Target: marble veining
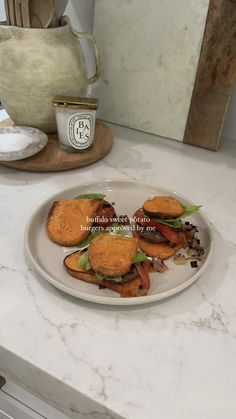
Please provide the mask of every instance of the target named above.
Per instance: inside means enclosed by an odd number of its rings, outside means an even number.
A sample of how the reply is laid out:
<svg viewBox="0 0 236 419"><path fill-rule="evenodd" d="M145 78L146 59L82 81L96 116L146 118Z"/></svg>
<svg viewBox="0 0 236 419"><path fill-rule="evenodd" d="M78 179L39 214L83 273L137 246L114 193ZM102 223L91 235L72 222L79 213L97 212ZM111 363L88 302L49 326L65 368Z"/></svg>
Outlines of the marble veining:
<svg viewBox="0 0 236 419"><path fill-rule="evenodd" d="M236 308L235 304L236 282L236 230L235 221L236 201L235 174L236 144L222 142L220 151L216 153L112 125L115 138L113 150L103 159L91 166L70 172L48 174L26 173L0 167L0 288L1 292L0 317L0 373L27 389L72 419L152 419L156 417L168 419L210 419L235 418L236 355ZM166 185L189 197L193 201L202 205L214 228L216 246L212 262L208 270L193 286L176 296L165 301L138 307L104 307L72 298L53 288L29 267L24 258L23 245L24 228L32 212L41 202L62 189L100 178L113 178L132 179Z"/></svg>
<svg viewBox="0 0 236 419"><path fill-rule="evenodd" d="M184 134L200 52L208 8L209 0L148 0L144 1L140 0L95 0L95 11L94 32L101 51L102 72L99 83L94 86L93 93L100 98L99 115L102 119L140 130L183 141Z"/></svg>

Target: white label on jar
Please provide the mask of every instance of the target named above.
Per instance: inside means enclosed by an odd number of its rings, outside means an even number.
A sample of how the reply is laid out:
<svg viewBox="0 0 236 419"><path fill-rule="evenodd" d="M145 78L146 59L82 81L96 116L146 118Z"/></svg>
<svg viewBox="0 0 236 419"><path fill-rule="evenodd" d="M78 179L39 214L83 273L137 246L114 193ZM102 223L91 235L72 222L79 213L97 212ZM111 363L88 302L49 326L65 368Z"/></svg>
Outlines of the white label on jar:
<svg viewBox="0 0 236 419"><path fill-rule="evenodd" d="M72 147L79 149L85 149L89 147L93 142L94 130L94 126L93 119L92 115L88 114L73 114L68 121L67 134L68 132L68 140Z"/></svg>

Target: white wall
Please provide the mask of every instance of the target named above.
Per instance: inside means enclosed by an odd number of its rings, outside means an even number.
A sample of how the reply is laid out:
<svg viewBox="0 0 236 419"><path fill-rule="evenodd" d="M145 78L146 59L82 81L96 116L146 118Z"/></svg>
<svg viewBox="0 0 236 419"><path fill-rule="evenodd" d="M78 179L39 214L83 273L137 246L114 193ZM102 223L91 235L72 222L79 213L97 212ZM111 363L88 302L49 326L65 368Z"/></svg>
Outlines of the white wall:
<svg viewBox="0 0 236 419"><path fill-rule="evenodd" d="M66 10L66 14L70 17L72 25L77 29L81 31L92 31L93 24L93 20L94 0L70 0ZM230 104L229 109L227 114L223 131L223 136L227 138L232 139L236 141L236 85L235 87ZM4 9L4 0L0 0L0 21L4 20L5 16ZM87 60L89 63L89 71L91 74L92 70L93 64L90 59L91 55L90 51L86 47L86 52Z"/></svg>
<svg viewBox="0 0 236 419"><path fill-rule="evenodd" d="M66 12L67 15L69 16L74 27L79 28L84 31L88 31L91 32L93 27L94 5L94 0L70 0L67 7Z"/></svg>
<svg viewBox="0 0 236 419"><path fill-rule="evenodd" d="M5 16L4 7L4 0L0 0L0 21L4 20Z"/></svg>
<svg viewBox="0 0 236 419"><path fill-rule="evenodd" d="M92 32L93 28L94 4L94 0L70 0L66 9L65 14L70 17L71 23L74 28L79 31ZM94 70L95 66L94 59L91 58L94 56L90 48L89 42L83 39L82 44L84 48L86 62L87 62L88 73L90 78L94 74ZM88 93L91 91L89 87Z"/></svg>

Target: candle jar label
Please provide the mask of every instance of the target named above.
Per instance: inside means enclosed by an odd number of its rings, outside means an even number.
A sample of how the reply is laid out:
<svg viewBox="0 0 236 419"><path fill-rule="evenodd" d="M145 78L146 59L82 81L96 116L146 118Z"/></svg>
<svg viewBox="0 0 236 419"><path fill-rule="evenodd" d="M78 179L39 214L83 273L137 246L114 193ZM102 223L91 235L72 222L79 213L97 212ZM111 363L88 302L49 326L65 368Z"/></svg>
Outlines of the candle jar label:
<svg viewBox="0 0 236 419"><path fill-rule="evenodd" d="M93 141L94 131L94 127L92 115L85 113L87 114L76 114L72 115L68 122L67 133L68 131L68 140L71 146L77 149L86 149L91 145Z"/></svg>

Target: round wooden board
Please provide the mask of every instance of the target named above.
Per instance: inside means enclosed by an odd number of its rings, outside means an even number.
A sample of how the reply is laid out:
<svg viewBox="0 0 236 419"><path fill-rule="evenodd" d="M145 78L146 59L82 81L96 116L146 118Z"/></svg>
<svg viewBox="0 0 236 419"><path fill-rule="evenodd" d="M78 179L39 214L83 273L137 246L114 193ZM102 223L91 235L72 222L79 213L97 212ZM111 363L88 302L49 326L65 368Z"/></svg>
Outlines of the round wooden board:
<svg viewBox="0 0 236 419"><path fill-rule="evenodd" d="M54 171L62 171L82 167L97 161L106 155L111 149L113 142L113 137L111 129L107 127L103 122L97 120L93 146L87 152L79 153L71 153L63 151L59 146L57 133L47 135L49 139L47 146L41 151L35 155L26 159L15 161L0 161L0 164L10 168L19 169L29 171L49 172ZM13 121L9 119L0 122L0 128L14 125Z"/></svg>

